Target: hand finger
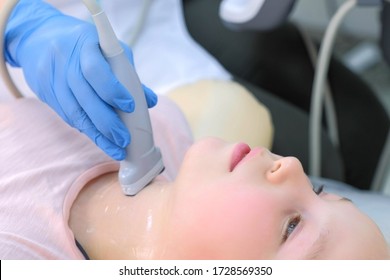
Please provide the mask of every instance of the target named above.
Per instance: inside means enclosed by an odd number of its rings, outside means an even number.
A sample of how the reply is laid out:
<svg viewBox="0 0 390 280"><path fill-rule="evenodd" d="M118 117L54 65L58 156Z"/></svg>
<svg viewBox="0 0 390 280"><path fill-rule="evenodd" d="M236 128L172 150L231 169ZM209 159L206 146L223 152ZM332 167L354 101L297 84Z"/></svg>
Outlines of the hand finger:
<svg viewBox="0 0 390 280"><path fill-rule="evenodd" d="M101 99L112 106L125 112L130 112L134 111L134 102L130 92L120 83L111 70L109 65L103 56L98 45L91 43L85 43L80 52L80 65L82 74Z"/></svg>
<svg viewBox="0 0 390 280"><path fill-rule="evenodd" d="M157 94L152 90L148 87L143 84L142 85L143 89L145 94L145 96L147 103L148 107L151 108L153 107L157 104L158 100ZM133 54L131 50L128 46L123 43L122 42L122 46L126 54L126 55L131 62L135 69Z"/></svg>
<svg viewBox="0 0 390 280"><path fill-rule="evenodd" d="M123 148L127 146L130 142L130 135L127 128L120 119L118 115L112 107L99 98L87 81L80 79L74 79L75 75L70 75L68 83L73 94L78 103L96 128L101 133L110 141Z"/></svg>
<svg viewBox="0 0 390 280"><path fill-rule="evenodd" d="M81 131L90 138L99 147L108 155L112 158L119 161L124 160L126 156L126 152L124 148L121 148L115 145L106 138L98 131L92 126L85 126L87 127Z"/></svg>
<svg viewBox="0 0 390 280"><path fill-rule="evenodd" d="M108 139L100 132L96 128L85 112L77 102L75 104L71 105L73 109L71 113L65 113L70 121L70 125L77 129L88 137L101 149L108 155L112 158L116 160L122 160L126 157L125 149L120 147L112 142ZM69 106L69 101L72 99L67 99L68 101L64 106Z"/></svg>
<svg viewBox="0 0 390 280"><path fill-rule="evenodd" d="M142 85L143 87L144 92L148 107L150 108L154 107L157 103L158 102L158 98L157 94L152 91L151 89L144 85Z"/></svg>

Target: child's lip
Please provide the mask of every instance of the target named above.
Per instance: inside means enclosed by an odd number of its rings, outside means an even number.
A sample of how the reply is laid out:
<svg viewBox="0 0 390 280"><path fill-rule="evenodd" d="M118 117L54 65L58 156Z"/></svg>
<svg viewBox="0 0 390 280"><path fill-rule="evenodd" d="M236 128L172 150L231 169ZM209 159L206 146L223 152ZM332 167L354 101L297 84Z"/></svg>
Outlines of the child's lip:
<svg viewBox="0 0 390 280"><path fill-rule="evenodd" d="M238 143L234 148L232 153L231 160L230 171L233 171L237 165L241 162L243 158L251 152L251 149L248 144L244 143Z"/></svg>
<svg viewBox="0 0 390 280"><path fill-rule="evenodd" d="M265 149L262 147L258 147L251 149L247 144L243 143L238 143L240 144L237 144L233 152L232 156L231 167L231 171L232 171L240 164L254 157L259 154L262 155Z"/></svg>
<svg viewBox="0 0 390 280"><path fill-rule="evenodd" d="M233 171L240 162L245 158L253 151L249 146L248 144L244 143L238 143L234 148L231 161L230 167L230 171Z"/></svg>

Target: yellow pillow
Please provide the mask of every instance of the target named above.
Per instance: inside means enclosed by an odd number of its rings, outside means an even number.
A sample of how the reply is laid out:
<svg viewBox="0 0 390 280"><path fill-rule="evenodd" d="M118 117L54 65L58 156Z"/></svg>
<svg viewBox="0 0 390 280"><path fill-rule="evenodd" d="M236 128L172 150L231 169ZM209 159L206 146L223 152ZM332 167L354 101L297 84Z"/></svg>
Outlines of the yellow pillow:
<svg viewBox="0 0 390 280"><path fill-rule="evenodd" d="M251 93L238 83L231 81L209 80L203 80L198 82L179 87L169 92L168 97L172 99L181 109L186 117L192 129L195 140L209 136L218 137L230 142L245 142L252 147L261 146L271 149L273 137L273 126L270 114L267 108L256 99Z"/></svg>

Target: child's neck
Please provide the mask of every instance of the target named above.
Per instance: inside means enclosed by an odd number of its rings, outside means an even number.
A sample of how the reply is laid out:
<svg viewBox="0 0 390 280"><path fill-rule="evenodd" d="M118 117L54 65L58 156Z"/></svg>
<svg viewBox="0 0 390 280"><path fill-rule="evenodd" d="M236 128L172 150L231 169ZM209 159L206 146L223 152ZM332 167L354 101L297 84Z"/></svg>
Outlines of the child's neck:
<svg viewBox="0 0 390 280"><path fill-rule="evenodd" d="M135 196L131 197L123 194L117 179L117 173L111 173L99 177L88 183L79 194L71 208L69 224L76 238L91 259L139 259L160 258L160 252L159 248L162 244L165 221L169 215L169 192L168 183L157 179Z"/></svg>

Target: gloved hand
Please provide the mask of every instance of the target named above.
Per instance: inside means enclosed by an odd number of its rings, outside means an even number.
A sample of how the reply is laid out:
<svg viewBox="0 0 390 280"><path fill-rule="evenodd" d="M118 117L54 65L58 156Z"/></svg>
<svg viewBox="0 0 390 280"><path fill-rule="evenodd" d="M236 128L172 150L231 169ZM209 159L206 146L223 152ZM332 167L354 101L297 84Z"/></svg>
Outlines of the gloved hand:
<svg viewBox="0 0 390 280"><path fill-rule="evenodd" d="M13 66L22 67L27 82L31 88L38 96L58 113L67 123L84 133L111 157L117 160L125 159L125 148L130 142L130 133L113 108L132 113L135 105L130 93L116 78L111 71L99 48L97 32L94 25L63 14L45 2L37 0L21 0L14 10L7 25L5 41L6 61ZM157 96L153 91L144 86L144 90L148 106L153 107L157 102ZM123 45L129 59L133 64L133 57L130 49Z"/></svg>

